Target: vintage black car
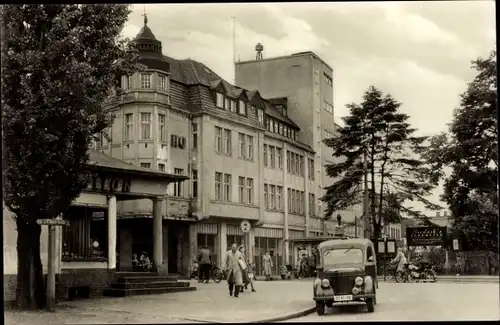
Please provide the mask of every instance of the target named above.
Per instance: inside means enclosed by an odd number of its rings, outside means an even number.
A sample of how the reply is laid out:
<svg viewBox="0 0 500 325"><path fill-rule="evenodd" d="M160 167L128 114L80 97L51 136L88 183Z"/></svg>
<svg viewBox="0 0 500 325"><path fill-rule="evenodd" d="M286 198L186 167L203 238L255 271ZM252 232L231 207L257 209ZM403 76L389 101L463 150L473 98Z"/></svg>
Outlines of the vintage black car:
<svg viewBox="0 0 500 325"><path fill-rule="evenodd" d="M314 282L313 289L313 293L318 315L324 315L326 311L326 307L332 307L333 303L365 302L369 313L374 311L374 306L376 303L376 290L378 287L377 276L377 267L375 251L373 243L367 239L356 239L342 238L325 241L318 245L319 255L319 261L317 261L318 278Z"/></svg>

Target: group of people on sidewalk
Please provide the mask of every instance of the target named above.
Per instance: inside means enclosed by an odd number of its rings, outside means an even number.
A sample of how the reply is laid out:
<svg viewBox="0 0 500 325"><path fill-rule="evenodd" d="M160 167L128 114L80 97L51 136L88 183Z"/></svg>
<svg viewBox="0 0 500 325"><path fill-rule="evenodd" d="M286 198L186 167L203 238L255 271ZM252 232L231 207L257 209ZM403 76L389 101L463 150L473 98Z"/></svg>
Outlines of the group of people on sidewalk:
<svg viewBox="0 0 500 325"><path fill-rule="evenodd" d="M240 293L250 285L252 292L256 292L254 285L254 272L252 264L250 260L247 261L245 257L245 248L242 244L239 248L235 242L226 254L224 270L224 274L226 275L230 296L238 297Z"/></svg>

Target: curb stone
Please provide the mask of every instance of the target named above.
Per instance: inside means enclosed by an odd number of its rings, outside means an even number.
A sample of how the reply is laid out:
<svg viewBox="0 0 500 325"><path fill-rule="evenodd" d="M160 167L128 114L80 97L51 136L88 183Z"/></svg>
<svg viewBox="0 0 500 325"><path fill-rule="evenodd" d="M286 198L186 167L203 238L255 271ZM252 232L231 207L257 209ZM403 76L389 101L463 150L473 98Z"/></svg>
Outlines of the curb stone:
<svg viewBox="0 0 500 325"><path fill-rule="evenodd" d="M305 316L315 312L316 311L316 307L312 307L302 311L287 315L281 316L276 317L263 320L253 321L247 322L250 323L262 323L279 322Z"/></svg>

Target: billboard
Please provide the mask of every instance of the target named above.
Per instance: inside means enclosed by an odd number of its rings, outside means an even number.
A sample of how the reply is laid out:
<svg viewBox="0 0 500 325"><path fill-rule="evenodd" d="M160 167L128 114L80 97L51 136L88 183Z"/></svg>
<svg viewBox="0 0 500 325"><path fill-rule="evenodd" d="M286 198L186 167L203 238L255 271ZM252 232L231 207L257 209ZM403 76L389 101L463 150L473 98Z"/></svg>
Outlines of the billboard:
<svg viewBox="0 0 500 325"><path fill-rule="evenodd" d="M406 232L407 246L442 246L446 244L447 238L447 227L431 226L425 226L423 227L407 227Z"/></svg>

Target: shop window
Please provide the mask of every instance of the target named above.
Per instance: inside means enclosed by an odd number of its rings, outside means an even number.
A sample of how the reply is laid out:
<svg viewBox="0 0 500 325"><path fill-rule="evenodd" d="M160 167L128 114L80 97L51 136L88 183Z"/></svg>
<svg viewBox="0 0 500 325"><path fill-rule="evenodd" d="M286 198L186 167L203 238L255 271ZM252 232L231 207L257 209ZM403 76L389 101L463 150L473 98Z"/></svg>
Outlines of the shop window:
<svg viewBox="0 0 500 325"><path fill-rule="evenodd" d="M272 274L276 275L278 274L279 266L283 264L283 258L278 250L278 238L256 237L255 238L254 258L256 269L257 274L262 275L264 271L263 261L263 257L266 252L269 252L272 258L273 262Z"/></svg>
<svg viewBox="0 0 500 325"><path fill-rule="evenodd" d="M235 243L239 246L240 245L244 245L244 236L242 235L227 235L227 243L228 249L226 250L230 250L233 243Z"/></svg>
<svg viewBox="0 0 500 325"><path fill-rule="evenodd" d="M107 223L106 212L102 210L94 209L83 207L71 207L64 214L64 219L69 221L69 226L63 227L62 242L62 261L103 261L107 259Z"/></svg>
<svg viewBox="0 0 500 325"><path fill-rule="evenodd" d="M197 237L197 246L198 244L197 250L199 251L203 246L207 246L211 253L213 262L217 262L216 245L215 246L216 240L216 235L214 234L198 234Z"/></svg>

